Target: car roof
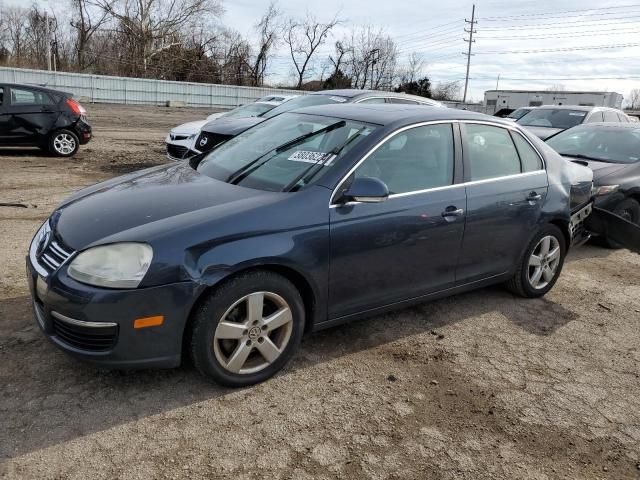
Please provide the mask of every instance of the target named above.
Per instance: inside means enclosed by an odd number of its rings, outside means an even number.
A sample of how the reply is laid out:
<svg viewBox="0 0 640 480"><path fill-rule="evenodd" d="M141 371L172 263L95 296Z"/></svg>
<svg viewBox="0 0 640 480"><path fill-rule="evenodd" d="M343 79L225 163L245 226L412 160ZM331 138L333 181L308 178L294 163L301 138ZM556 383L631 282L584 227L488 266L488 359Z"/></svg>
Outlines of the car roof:
<svg viewBox="0 0 640 480"><path fill-rule="evenodd" d="M512 122L508 122L485 114L463 110L433 107L433 108L417 105L391 104L333 104L308 107L293 110L292 112L333 117L376 124L384 126L405 119L407 124L426 121L447 120L475 120L490 121L500 125L513 126Z"/></svg>
<svg viewBox="0 0 640 480"><path fill-rule="evenodd" d="M617 112L621 110L609 107L592 106L576 105L544 105L537 108L538 109L547 109L570 110L584 111L607 110L612 110Z"/></svg>
<svg viewBox="0 0 640 480"><path fill-rule="evenodd" d="M0 83L0 85L6 86L10 88L14 87L17 88L24 88L43 91L43 92L59 94L71 97L73 94L59 90L58 90L44 86L33 84L8 83L7 83Z"/></svg>
<svg viewBox="0 0 640 480"><path fill-rule="evenodd" d="M636 122L592 122L579 125L578 126L582 128L603 128L626 129L633 129L640 130L640 123Z"/></svg>
<svg viewBox="0 0 640 480"><path fill-rule="evenodd" d="M420 102L431 103L441 105L441 103L435 100L425 97L403 93L404 92L393 92L376 90L354 89L337 89L333 90L327 90L315 92L312 92L311 95L328 95L339 96L352 99L357 98L377 97L392 98L398 98L411 99Z"/></svg>

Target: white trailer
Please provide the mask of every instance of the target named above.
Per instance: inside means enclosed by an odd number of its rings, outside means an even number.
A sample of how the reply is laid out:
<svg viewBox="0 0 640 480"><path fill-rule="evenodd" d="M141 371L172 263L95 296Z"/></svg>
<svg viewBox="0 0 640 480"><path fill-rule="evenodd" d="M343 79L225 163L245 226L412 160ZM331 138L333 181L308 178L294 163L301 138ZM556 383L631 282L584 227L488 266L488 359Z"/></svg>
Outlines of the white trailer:
<svg viewBox="0 0 640 480"><path fill-rule="evenodd" d="M561 91L554 92L550 91L506 90L487 90L484 95L484 104L490 112L492 108L494 113L501 109L515 109L528 106L559 105L601 106L621 109L623 98L621 94L614 92L595 92Z"/></svg>

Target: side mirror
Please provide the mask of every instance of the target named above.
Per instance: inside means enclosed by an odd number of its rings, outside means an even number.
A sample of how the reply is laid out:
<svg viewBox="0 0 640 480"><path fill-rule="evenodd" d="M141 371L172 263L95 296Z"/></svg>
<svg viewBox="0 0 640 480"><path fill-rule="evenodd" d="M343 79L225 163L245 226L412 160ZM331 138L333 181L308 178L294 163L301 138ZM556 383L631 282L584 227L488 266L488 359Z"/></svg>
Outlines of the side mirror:
<svg viewBox="0 0 640 480"><path fill-rule="evenodd" d="M387 199L389 195L389 191L387 185L379 179L371 177L359 177L354 180L342 197L347 201L352 200L365 203L376 203L381 202Z"/></svg>

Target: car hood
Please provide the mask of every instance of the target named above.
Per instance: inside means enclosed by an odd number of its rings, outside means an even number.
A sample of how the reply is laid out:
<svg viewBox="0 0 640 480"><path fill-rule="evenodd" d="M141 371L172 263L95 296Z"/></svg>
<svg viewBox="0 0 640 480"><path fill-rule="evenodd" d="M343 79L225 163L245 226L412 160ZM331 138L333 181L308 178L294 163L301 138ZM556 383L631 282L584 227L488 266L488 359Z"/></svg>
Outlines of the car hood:
<svg viewBox="0 0 640 480"><path fill-rule="evenodd" d="M231 118L221 118L207 123L202 127L202 131L210 133L219 134L229 136L235 136L243 132L253 126L265 121L265 118L261 117L235 117Z"/></svg>
<svg viewBox="0 0 640 480"><path fill-rule="evenodd" d="M207 124L207 120L200 120L198 121L194 121L185 123L178 126L172 129L171 132L173 134L180 134L184 135L185 134L190 135L199 132L203 125Z"/></svg>
<svg viewBox="0 0 640 480"><path fill-rule="evenodd" d="M208 177L183 164L172 164L167 166L157 167L107 181L82 190L65 201L52 216L53 227L64 243L75 250L83 249L94 244L112 241L114 235L149 224L155 224L165 231L173 226L161 225L163 220L206 209L213 209L206 214L208 219L213 220L252 206L262 197L267 197L273 193L231 185Z"/></svg>
<svg viewBox="0 0 640 480"><path fill-rule="evenodd" d="M564 130L560 128L544 127L536 126L526 126L522 125L522 127L526 129L541 139L544 140Z"/></svg>
<svg viewBox="0 0 640 480"><path fill-rule="evenodd" d="M611 163L592 160L581 159L567 156L565 158L575 162L589 167L594 173L594 181L596 182L600 179L617 172L629 166L629 164Z"/></svg>

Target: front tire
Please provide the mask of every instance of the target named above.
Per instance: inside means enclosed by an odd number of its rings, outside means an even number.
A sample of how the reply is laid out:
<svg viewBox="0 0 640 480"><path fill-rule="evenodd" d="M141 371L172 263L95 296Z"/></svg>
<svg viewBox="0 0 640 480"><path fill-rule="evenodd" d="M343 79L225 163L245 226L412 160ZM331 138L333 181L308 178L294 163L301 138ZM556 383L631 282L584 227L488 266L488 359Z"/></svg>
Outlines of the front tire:
<svg viewBox="0 0 640 480"><path fill-rule="evenodd" d="M70 130L62 129L54 132L49 136L48 148L51 154L60 157L69 157L74 155L79 149L79 140L76 134Z"/></svg>
<svg viewBox="0 0 640 480"><path fill-rule="evenodd" d="M300 343L304 329L305 313L303 301L297 289L289 280L272 272L258 271L239 275L225 283L206 298L195 313L191 337L190 350L194 365L204 375L225 386L240 387L262 382L275 374L288 362Z"/></svg>
<svg viewBox="0 0 640 480"><path fill-rule="evenodd" d="M613 212L615 214L637 225L640 224L640 203L636 200L632 198L626 198L617 205ZM595 243L610 249L618 249L623 248L620 244L606 237L595 237Z"/></svg>
<svg viewBox="0 0 640 480"><path fill-rule="evenodd" d="M556 225L548 224L543 227L533 238L521 256L515 274L506 284L507 288L513 293L526 298L534 298L543 296L554 286L561 272L563 266L567 248L562 231Z"/></svg>

